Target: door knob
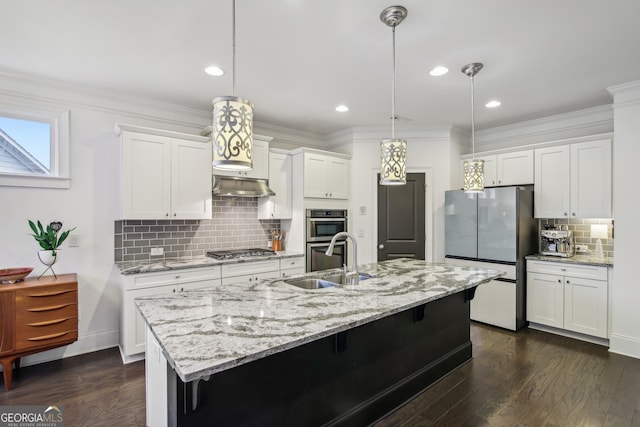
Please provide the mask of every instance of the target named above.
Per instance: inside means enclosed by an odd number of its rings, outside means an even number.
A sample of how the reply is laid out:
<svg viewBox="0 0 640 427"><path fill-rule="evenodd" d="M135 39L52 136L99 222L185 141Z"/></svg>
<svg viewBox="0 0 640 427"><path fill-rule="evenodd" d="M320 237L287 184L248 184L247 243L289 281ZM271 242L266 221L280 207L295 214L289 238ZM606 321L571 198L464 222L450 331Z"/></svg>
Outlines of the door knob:
<svg viewBox="0 0 640 427"><path fill-rule="evenodd" d="M382 250L383 248L384 250L384 244L379 244L378 248Z"/></svg>

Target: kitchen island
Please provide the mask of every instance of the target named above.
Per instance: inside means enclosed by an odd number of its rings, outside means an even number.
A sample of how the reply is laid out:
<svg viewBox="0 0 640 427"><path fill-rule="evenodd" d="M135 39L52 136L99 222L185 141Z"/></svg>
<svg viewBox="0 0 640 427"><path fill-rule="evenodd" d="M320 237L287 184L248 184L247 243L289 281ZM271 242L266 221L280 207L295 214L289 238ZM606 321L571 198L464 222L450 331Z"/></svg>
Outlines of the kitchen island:
<svg viewBox="0 0 640 427"><path fill-rule="evenodd" d="M152 425L363 425L378 419L469 359L472 354L469 336L469 302L477 286L502 275L496 271L428 263L420 260L399 259L360 266L360 271L375 276L358 284L311 290L291 286L281 279L231 285L222 288L135 299L147 325L147 424ZM308 273L315 277L336 271Z"/></svg>

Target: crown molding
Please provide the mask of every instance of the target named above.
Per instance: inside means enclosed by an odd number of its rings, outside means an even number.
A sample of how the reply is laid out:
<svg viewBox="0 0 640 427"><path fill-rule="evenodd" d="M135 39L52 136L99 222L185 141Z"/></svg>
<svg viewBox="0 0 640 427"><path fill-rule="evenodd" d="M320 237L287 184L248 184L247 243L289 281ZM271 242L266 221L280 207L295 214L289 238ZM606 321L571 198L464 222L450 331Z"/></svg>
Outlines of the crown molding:
<svg viewBox="0 0 640 427"><path fill-rule="evenodd" d="M476 132L476 150L487 151L491 150L515 147L527 144L607 133L613 131L613 108L611 104L600 106L528 121L526 121L504 126L483 130Z"/></svg>
<svg viewBox="0 0 640 427"><path fill-rule="evenodd" d="M640 104L640 80L614 86L607 88L608 92L614 97L614 108Z"/></svg>

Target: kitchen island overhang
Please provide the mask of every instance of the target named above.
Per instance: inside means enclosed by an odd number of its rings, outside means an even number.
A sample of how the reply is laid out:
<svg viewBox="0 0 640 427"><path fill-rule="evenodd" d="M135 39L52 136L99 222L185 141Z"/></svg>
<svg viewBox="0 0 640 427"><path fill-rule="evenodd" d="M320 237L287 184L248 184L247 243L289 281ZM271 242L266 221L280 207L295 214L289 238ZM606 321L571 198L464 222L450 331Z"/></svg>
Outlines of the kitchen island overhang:
<svg viewBox="0 0 640 427"><path fill-rule="evenodd" d="M171 411L172 422L196 422L200 419L227 423L246 415L242 422L258 424L283 422L342 423L370 421L378 418L471 357L471 344L469 338L469 301L473 288L502 275L497 271L450 266L409 259L399 259L361 266L360 270L375 277L354 286L349 285L317 290L298 289L279 280L262 281L256 284L235 284L214 289L136 299L139 308L169 365L169 376L175 377L175 389L169 395L169 407L188 400L190 411Z"/></svg>

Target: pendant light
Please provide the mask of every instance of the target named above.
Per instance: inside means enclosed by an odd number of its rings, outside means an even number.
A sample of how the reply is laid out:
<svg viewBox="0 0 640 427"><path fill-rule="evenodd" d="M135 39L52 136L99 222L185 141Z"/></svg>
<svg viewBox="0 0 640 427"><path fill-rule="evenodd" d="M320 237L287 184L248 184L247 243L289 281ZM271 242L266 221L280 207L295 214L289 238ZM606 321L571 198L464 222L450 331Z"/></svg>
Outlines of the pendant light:
<svg viewBox="0 0 640 427"><path fill-rule="evenodd" d="M483 67L483 63L471 63L464 66L461 70L464 74L470 77L471 85L471 123L472 145L472 159L464 162L463 164L464 176L463 190L467 193L480 193L484 191L484 160L479 160L475 158L475 133L474 110L474 77Z"/></svg>
<svg viewBox="0 0 640 427"><path fill-rule="evenodd" d="M406 184L406 150L407 144L405 140L395 138L395 122L397 118L395 110L395 29L404 19L407 15L407 9L401 6L390 6L382 11L380 15L380 20L388 26L392 28L393 58L392 87L392 113L391 117L392 125L391 139L381 141L380 149L381 153L381 170L380 185L402 185Z"/></svg>
<svg viewBox="0 0 640 427"><path fill-rule="evenodd" d="M228 170L249 170L253 169L252 158L253 126L253 106L250 101L235 96L236 37L235 21L236 9L236 1L234 0L232 14L233 18L232 29L233 52L232 75L232 96L226 96L218 97L213 100L213 128L212 132L213 152L213 168Z"/></svg>

